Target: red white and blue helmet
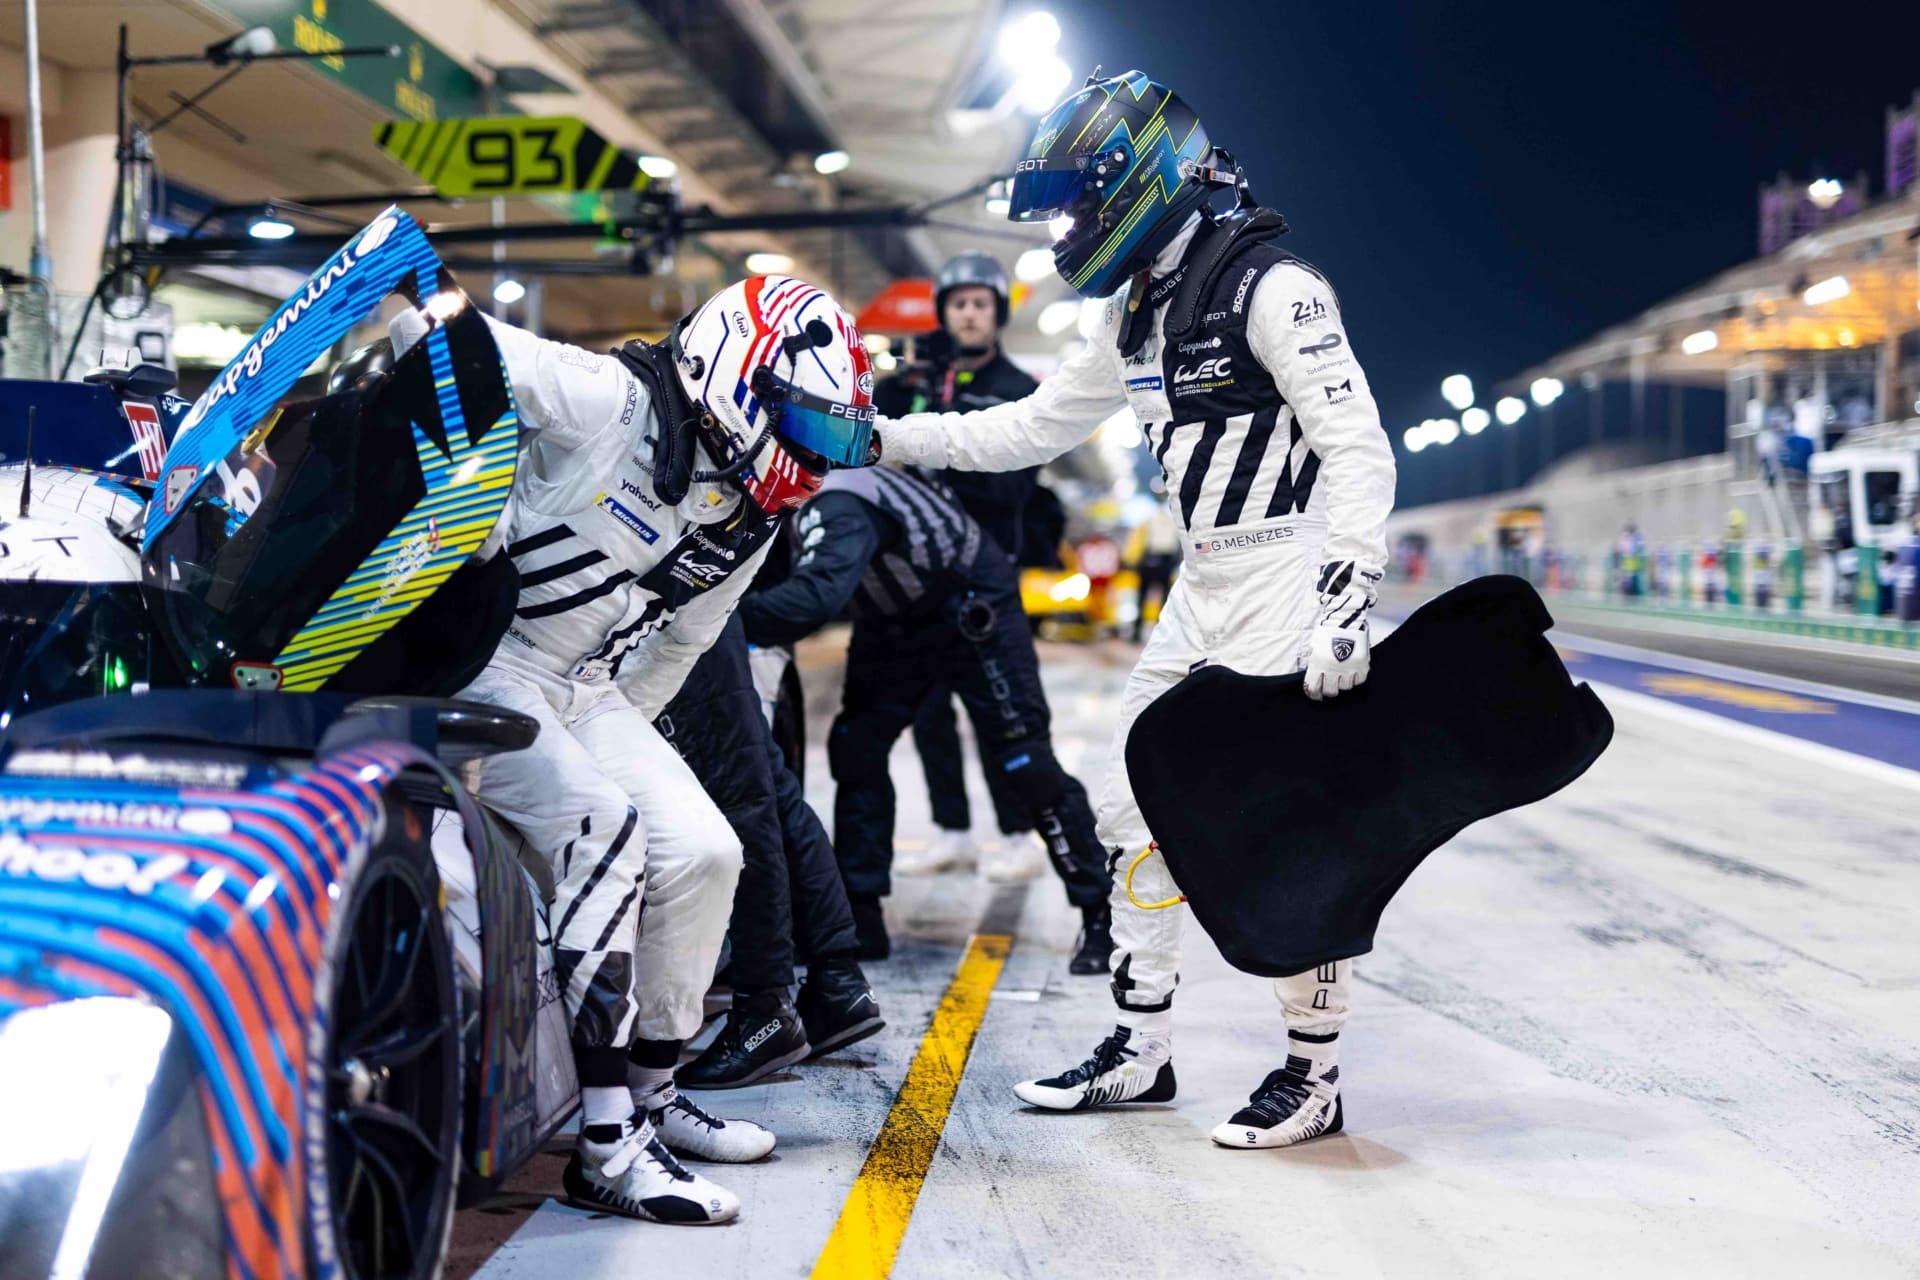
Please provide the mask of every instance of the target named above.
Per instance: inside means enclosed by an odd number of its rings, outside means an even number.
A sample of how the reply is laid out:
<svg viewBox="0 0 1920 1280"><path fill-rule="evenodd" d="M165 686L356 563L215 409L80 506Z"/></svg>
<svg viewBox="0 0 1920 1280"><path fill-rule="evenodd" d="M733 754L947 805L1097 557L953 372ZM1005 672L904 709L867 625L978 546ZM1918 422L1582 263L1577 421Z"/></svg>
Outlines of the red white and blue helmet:
<svg viewBox="0 0 1920 1280"><path fill-rule="evenodd" d="M675 328L671 347L680 384L708 427L708 439L723 463L748 458L739 482L756 504L769 512L797 506L817 491L827 471L836 466L860 466L868 463L874 422L873 377L867 351L851 316L827 292L787 276L756 276L726 288Z"/></svg>

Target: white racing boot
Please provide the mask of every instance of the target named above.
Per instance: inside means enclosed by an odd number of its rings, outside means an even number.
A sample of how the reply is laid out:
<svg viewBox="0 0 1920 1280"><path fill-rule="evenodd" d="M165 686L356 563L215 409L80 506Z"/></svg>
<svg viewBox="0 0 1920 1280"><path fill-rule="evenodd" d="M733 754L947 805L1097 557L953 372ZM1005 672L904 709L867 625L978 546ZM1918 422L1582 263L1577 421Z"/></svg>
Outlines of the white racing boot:
<svg viewBox="0 0 1920 1280"><path fill-rule="evenodd" d="M980 861L980 873L987 880L996 883L1013 883L1032 879L1040 874L1044 861L1044 851L1038 847L1032 833L1017 833L1003 836L996 847L983 851Z"/></svg>
<svg viewBox="0 0 1920 1280"><path fill-rule="evenodd" d="M685 1169L659 1140L651 1125L623 1124L618 1139L599 1141L582 1136L562 1176L567 1197L577 1205L656 1222L687 1225L727 1223L739 1215L740 1203L735 1194Z"/></svg>
<svg viewBox="0 0 1920 1280"><path fill-rule="evenodd" d="M1320 1062L1290 1053L1285 1067L1270 1072L1250 1097L1248 1104L1211 1132L1212 1142L1227 1148L1266 1149L1288 1146L1339 1133L1344 1127L1344 1114L1338 1088L1339 1068L1330 1061Z"/></svg>
<svg viewBox="0 0 1920 1280"><path fill-rule="evenodd" d="M1125 1026L1117 1026L1111 1035L1099 1044L1087 1060L1059 1075L1017 1084L1014 1088L1017 1097L1032 1106L1061 1111L1075 1111L1130 1102L1166 1102L1175 1098L1176 1082L1170 1058L1170 1042L1163 1038L1145 1037Z"/></svg>
<svg viewBox="0 0 1920 1280"><path fill-rule="evenodd" d="M932 875L951 870L971 869L975 862L975 848L969 831L940 828L924 849L903 849L896 854L892 870L894 874L911 876Z"/></svg>
<svg viewBox="0 0 1920 1280"><path fill-rule="evenodd" d="M673 1152L699 1160L723 1163L745 1163L761 1160L773 1151L777 1141L773 1132L743 1119L723 1120L712 1116L681 1094L671 1081L636 1102L663 1143Z"/></svg>

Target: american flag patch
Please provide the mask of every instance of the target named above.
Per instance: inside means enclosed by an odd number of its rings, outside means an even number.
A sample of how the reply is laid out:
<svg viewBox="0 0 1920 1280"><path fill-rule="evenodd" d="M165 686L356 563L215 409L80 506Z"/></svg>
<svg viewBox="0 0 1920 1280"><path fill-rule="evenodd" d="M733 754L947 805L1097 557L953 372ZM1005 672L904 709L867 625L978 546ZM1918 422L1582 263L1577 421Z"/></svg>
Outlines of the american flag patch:
<svg viewBox="0 0 1920 1280"><path fill-rule="evenodd" d="M121 407L128 421L145 480L156 481L160 476L166 450L164 435L158 410L149 405L125 401Z"/></svg>

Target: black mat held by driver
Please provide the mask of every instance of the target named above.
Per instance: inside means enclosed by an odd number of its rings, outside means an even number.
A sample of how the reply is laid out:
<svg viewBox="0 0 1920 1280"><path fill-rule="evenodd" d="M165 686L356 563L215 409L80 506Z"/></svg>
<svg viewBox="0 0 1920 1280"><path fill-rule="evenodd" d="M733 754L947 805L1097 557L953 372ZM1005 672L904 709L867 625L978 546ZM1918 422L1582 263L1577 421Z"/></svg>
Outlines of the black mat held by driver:
<svg viewBox="0 0 1920 1280"><path fill-rule="evenodd" d="M1384 906L1429 853L1475 820L1549 796L1584 773L1611 740L1612 718L1588 685L1575 685L1543 633L1553 624L1544 604L1524 579L1498 575L1477 579L1433 599L1373 649L1370 679L1357 690L1317 704L1304 697L1301 675L1253 678L1222 667L1203 667L1151 704L1137 719L1127 747L1127 766L1142 813L1198 921L1234 967L1263 977L1292 974L1370 951Z"/></svg>

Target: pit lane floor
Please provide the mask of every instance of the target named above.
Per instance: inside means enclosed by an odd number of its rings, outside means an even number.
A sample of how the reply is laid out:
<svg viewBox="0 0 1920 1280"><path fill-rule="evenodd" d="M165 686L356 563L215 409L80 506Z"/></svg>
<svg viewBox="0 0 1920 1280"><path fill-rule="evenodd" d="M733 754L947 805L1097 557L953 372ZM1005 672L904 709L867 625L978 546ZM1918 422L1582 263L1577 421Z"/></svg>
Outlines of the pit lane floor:
<svg viewBox="0 0 1920 1280"><path fill-rule="evenodd" d="M1916 1276L1920 1261L1920 774L1789 735L1716 713L1744 705L1679 679L1615 693L1633 669L1594 662L1590 674L1617 718L1615 744L1586 777L1550 801L1473 826L1426 862L1386 914L1376 951L1356 963L1355 1015L1345 1038L1346 1134L1285 1153L1217 1150L1206 1137L1285 1052L1277 1006L1266 984L1228 969L1195 926L1187 929L1175 1056L1181 1094L1169 1105L1074 1116L1029 1112L1008 1091L1016 1080L1076 1063L1112 1023L1104 982L1064 972L1075 921L1050 877L1015 893L1013 939L892 1267L893 1277L1348 1276ZM710 1169L745 1201L738 1225L698 1231L592 1216L557 1201L564 1147L534 1162L497 1206L460 1216L451 1275L514 1278L849 1276L886 1273L816 1264L974 931L995 903L992 887L952 874L900 881L889 904L896 958L870 967L890 1026L880 1036L773 1084L699 1098L719 1112L765 1122L782 1136L775 1158L757 1167ZM1043 647L1062 757L1097 789L1111 712L1132 651L1117 644ZM813 650L811 794L830 813L821 729L833 703L830 653ZM903 844L930 831L917 762L905 744L895 755Z"/></svg>

